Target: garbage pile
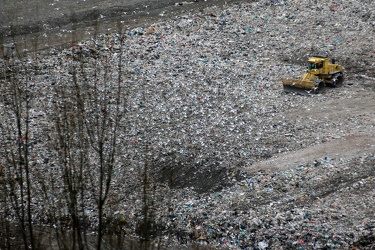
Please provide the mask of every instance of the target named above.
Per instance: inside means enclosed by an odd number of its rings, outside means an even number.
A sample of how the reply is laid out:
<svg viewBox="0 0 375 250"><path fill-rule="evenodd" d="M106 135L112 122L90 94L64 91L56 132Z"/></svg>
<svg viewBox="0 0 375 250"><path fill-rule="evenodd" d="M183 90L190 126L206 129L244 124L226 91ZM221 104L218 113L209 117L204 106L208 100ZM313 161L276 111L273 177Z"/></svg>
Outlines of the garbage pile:
<svg viewBox="0 0 375 250"><path fill-rule="evenodd" d="M351 135L353 128L365 128L372 132L371 114L360 116L353 113L345 123L337 123L327 117L306 122L286 119L286 114L301 109L309 110L329 100L339 100L354 96L367 87L353 78L361 74L372 79L375 50L373 40L375 29L374 1L283 1L279 0L232 4L221 8L215 6L143 27L122 30L117 33L102 34L61 51L52 48L48 54L30 55L26 65L33 65L32 78L18 79L27 82L27 88L35 95L30 114L32 133L29 140L33 163L37 166L34 177L44 174L63 187L60 167L50 137L54 135L54 119L59 101L56 90L67 88L65 97L75 94L66 86L74 86L76 77L83 80L79 88L88 93L90 84L99 83L98 93L116 96L119 81L123 105L118 111L110 98L111 115L122 112L117 140L117 155L106 214L125 221L123 230L134 236L142 219L142 179L147 165L154 192L153 215L155 223L163 226L160 247L175 248L193 242L210 246L234 249L274 249L281 247L292 249L344 249L360 243L361 237L373 237L375 219L371 209L374 205L374 154L362 155L355 159L323 158L302 166L290 166L289 170L272 173L257 172L254 176L238 169L281 153L301 149L327 141L327 134L334 134L335 139ZM304 63L308 55L317 53L333 56L352 74L347 81L350 85L311 97L283 94L281 77L298 77L305 69ZM35 222L41 220L47 223L46 212L53 211L47 206L59 201L59 192L46 199L35 196ZM94 196L87 196L85 202L84 213L94 231L98 221ZM22 71L26 61L10 58L8 62ZM44 188L38 183L35 187L35 194ZM2 122L9 123L3 115ZM4 103L0 108L5 112Z"/></svg>
<svg viewBox="0 0 375 250"><path fill-rule="evenodd" d="M374 177L368 175L374 169L373 158L362 159L364 164L353 163L349 166L337 159L326 158L303 166L299 166L283 172L268 174L260 172L256 176L246 177L241 181L233 180L234 185L220 192L215 192L202 197L187 195L189 191L180 191L176 196L175 208L170 215L173 221L178 221L177 227L182 232L178 242L182 243L189 237L201 243L216 247L225 246L231 249L265 249L283 247L294 249L350 248L361 236L365 235L373 237L374 229L374 217L369 209L374 203L373 199ZM341 178L351 179L350 184ZM337 176L339 172L347 172L343 175ZM368 211L362 213L355 211Z"/></svg>

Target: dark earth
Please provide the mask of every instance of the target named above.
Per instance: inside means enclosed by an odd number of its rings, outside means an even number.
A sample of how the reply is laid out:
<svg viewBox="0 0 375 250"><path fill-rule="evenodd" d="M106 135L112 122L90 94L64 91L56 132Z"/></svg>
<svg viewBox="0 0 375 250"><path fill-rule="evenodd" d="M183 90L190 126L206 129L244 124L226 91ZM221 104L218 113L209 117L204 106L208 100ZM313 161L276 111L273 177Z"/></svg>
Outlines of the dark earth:
<svg viewBox="0 0 375 250"><path fill-rule="evenodd" d="M2 0L0 12L0 43L8 44L16 41L17 46L21 51L25 48L29 50L34 50L36 45L38 50L46 49L52 46L61 46L73 43L92 36L101 32L106 33L114 31L119 23L124 27L132 27L143 24L151 23L156 20L161 20L165 18L169 18L185 12L189 12L199 10L211 5L222 5L228 3L242 1L226 0L194 0L190 1L166 0L68 0L61 1L49 0L28 1L27 0ZM59 34L68 32L68 35L61 37Z"/></svg>

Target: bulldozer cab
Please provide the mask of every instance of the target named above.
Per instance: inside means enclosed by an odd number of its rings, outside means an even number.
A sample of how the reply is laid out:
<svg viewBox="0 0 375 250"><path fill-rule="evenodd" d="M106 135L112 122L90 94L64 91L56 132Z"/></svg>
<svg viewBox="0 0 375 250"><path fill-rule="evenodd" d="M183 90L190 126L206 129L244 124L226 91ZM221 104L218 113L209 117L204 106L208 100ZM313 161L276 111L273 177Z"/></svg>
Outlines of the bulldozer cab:
<svg viewBox="0 0 375 250"><path fill-rule="evenodd" d="M308 69L310 73L315 75L324 73L323 72L326 67L325 63L326 64L328 60L328 58L312 57L310 57L308 61Z"/></svg>

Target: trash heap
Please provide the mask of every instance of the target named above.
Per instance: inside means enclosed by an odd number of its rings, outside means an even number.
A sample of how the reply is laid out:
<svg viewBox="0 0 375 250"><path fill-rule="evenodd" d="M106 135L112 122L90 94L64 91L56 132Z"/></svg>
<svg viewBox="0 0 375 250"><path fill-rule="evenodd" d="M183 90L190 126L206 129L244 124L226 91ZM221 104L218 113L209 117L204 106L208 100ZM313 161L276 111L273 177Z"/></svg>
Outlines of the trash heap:
<svg viewBox="0 0 375 250"><path fill-rule="evenodd" d="M167 220L178 221L176 230L180 230L178 239L180 244L188 239L192 239L203 244L216 247L225 246L231 249L265 249L283 247L294 249L350 248L362 237L374 238L374 219L370 208L374 203L373 199L375 182L373 176L368 177L370 172L374 170L373 157L362 159L363 164L343 162L339 159L324 158L303 166L299 166L282 172L267 174L261 171L257 174L250 177L245 175L241 182L233 178L234 185L219 192L215 192L204 196L191 196L187 190L178 192L175 197L175 208ZM336 176L341 172L346 172L342 175ZM362 214L356 211L367 211ZM171 243L173 247L179 243ZM351 180L349 185L347 180Z"/></svg>
<svg viewBox="0 0 375 250"><path fill-rule="evenodd" d="M251 174L240 170L243 166L250 165L284 152L293 151L326 142L332 134L337 138L348 136L358 127L373 131L373 126L362 125L361 121L370 121L372 113L362 117L353 113L347 122L338 124L327 117L306 122L287 119L287 113L313 109L316 104L353 97L368 87L357 82L355 76L364 75L369 82L374 76L369 69L374 66L375 46L373 42L375 19L375 3L371 1L314 1L302 0L298 1L272 1L242 2L222 7L214 6L142 27L131 28L116 33L102 34L61 51L53 49L48 53L29 58L27 63L35 68L32 79L19 79L28 82L28 89L35 94L30 115L32 132L30 140L33 155L32 160L38 168L35 173L54 176L55 182L63 185L60 167L49 138L54 132L52 122L56 115L56 89L74 83L75 69L82 67L86 83L95 82L114 86L120 76L124 107L117 141L118 149L107 214L125 222L123 228L129 235L135 235L142 218L142 174L146 166L150 167L150 177L154 190L154 223L162 226L161 247L174 248L195 242L201 244L232 249L275 249L279 247L294 249L345 249L359 243L365 237L374 238L374 216L370 208L374 206L374 153L353 159L332 158L328 155L302 166L292 166L283 172L267 173L261 171ZM308 55L317 53L333 56L348 69L347 86L310 97L283 94L281 77L299 77L305 69L304 63ZM48 206L58 201L58 194L51 194L50 200L35 196L35 220L49 221L44 216L53 209ZM89 218L91 228L95 229L98 221L94 196L87 196L83 213ZM10 59L13 66L24 65L24 61ZM102 89L115 96L116 89ZM35 184L37 194L43 187ZM168 184L168 174L174 175Z"/></svg>

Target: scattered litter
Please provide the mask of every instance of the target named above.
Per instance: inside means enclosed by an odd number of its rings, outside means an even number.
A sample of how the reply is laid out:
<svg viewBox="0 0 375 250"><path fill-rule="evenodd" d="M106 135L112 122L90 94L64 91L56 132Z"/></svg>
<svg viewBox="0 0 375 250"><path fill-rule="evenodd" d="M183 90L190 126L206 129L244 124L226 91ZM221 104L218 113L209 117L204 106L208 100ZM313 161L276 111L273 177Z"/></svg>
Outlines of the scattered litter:
<svg viewBox="0 0 375 250"><path fill-rule="evenodd" d="M145 27L132 28L125 31L123 37L116 33L102 34L61 51L52 50L48 56L39 55L28 62L35 70L31 77L21 76L35 97L30 115L31 132L27 141L31 156L30 163L42 168L31 170L36 175L42 172L54 177L57 184L63 186L61 163L55 154L57 146L51 143L54 119L60 115L55 109L64 98L58 94L75 95L82 92L92 96L90 84L98 83L98 98L117 94L117 79L121 78L121 93L126 103L117 111L110 97L107 103L114 118L120 112L124 113L118 133L118 154L108 200L108 212L133 234L141 221L143 194L140 184L144 168L151 164L156 173L161 168L172 176L154 177L154 220L172 233L159 243L163 246L176 249L188 240L203 244L239 249L347 249L364 236L372 234L375 222L374 214L363 214L356 212L374 206L374 177L367 174L374 170L373 154L347 163L333 155L325 156L303 165L299 165L278 173L229 173L234 168L252 164L278 154L325 142L333 137L340 138L350 134L350 126L360 126L356 115L346 124L336 124L327 117L311 118L309 127L300 125L299 120L289 120L282 116L286 111L309 110L316 100L324 101L345 97L337 91L311 97L282 94L281 77L302 72L307 54L318 52L333 54L344 64L353 64L359 58L352 55L374 51L374 17L369 11L375 9L374 1L337 1L329 6L323 1L257 1L236 3L223 9L213 5L197 13L191 13ZM96 201L93 192L84 197L87 207L81 211L93 229L98 224ZM61 194L55 190L47 201L35 196L35 219L47 222L43 212L47 205L54 206ZM82 84L73 93L69 87L80 69ZM12 53L6 51L13 68L19 68L24 62L12 58ZM223 184L220 191L210 189L209 181ZM92 118L98 118L101 110L90 106ZM43 188L35 181L35 189L39 192ZM371 21L362 21L367 12ZM182 2L177 5L191 4L194 2ZM116 70L122 65L122 75ZM1 122L5 122L6 116L0 116ZM173 180L177 183L168 183L165 179ZM61 207L61 214L69 213ZM6 110L0 105L0 113ZM357 190L369 190L361 194ZM96 177L89 172L91 179Z"/></svg>

